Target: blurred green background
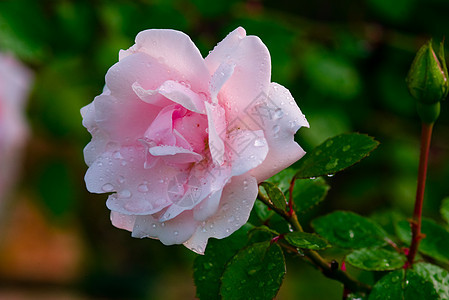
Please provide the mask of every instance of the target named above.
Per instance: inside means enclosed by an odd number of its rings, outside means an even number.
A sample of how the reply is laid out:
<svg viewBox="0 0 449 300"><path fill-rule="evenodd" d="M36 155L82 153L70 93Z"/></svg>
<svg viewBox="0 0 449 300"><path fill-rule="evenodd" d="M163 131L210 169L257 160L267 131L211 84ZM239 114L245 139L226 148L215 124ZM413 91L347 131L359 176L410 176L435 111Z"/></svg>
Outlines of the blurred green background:
<svg viewBox="0 0 449 300"><path fill-rule="evenodd" d="M272 80L286 86L292 93L311 125L310 129L302 128L297 136L299 142L306 150L339 133L354 131L370 134L381 142L381 146L362 163L327 180L332 187L325 202L302 219L306 227L312 217L337 209L349 209L364 215L376 214L391 207L399 215L412 216L419 149L420 122L415 112L415 104L406 90L405 77L416 50L431 36L438 42L449 32L449 2L445 0L391 0L241 1L172 0L138 1L0 0L0 51L12 52L35 72L35 81L27 112L32 134L27 146L22 174L15 193L2 216L0 234L0 298L19 296L23 299L195 299L191 263L196 255L181 246L164 247L159 241L132 239L129 232L114 228L109 222L109 212L105 205L106 195L90 195L85 189L83 178L86 168L81 151L91 138L81 123L80 109L102 91L106 72L118 59L118 50L130 48L138 31L151 28L172 28L188 33L205 57L213 46L238 26L243 26L249 35L258 35L269 49L272 57ZM449 194L449 115L447 103L443 103L441 115L434 130L424 211L425 216L437 217L440 201ZM277 299L341 299L342 288L338 283L328 280L305 263L289 258L286 280Z"/></svg>

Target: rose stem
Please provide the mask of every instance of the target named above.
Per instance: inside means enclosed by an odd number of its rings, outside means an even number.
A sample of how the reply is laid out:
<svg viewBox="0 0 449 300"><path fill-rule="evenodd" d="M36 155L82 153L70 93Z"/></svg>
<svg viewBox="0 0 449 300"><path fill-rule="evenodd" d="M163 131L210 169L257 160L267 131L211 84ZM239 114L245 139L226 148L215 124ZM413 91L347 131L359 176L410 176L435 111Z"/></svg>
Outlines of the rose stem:
<svg viewBox="0 0 449 300"><path fill-rule="evenodd" d="M368 292L372 289L370 286L358 281L350 276L345 272L340 269L333 270L329 262L328 262L315 251L311 250L304 249L304 254L315 266L319 268L322 273L327 277L341 282L346 287L353 291L359 291ZM273 205L269 198L259 192L258 199L260 200L270 208L286 220L292 227L294 231L303 232L303 229L298 220L296 213L292 210L294 212L290 213L278 208Z"/></svg>
<svg viewBox="0 0 449 300"><path fill-rule="evenodd" d="M420 154L416 198L414 209L413 218L411 222L412 235L412 239L411 243L410 250L407 257L408 261L408 266L411 267L414 261L420 241L423 237L421 232L422 212L426 179L428 160L429 151L433 126L434 123L429 124L422 122L422 128Z"/></svg>
<svg viewBox="0 0 449 300"><path fill-rule="evenodd" d="M293 191L296 179L296 177L293 177L290 183L289 190L289 199L288 204L289 210L288 212L291 217L294 212L293 205Z"/></svg>

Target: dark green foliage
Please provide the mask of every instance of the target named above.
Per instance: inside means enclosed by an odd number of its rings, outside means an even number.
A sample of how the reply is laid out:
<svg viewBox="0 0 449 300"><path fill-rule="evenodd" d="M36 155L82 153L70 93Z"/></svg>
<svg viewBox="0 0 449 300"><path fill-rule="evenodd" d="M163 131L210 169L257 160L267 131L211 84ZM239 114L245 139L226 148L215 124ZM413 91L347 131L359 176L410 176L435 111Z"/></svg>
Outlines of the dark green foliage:
<svg viewBox="0 0 449 300"><path fill-rule="evenodd" d="M293 232L285 235L285 239L292 245L296 247L301 248L315 250L321 250L330 247L330 246L327 242L327 241L320 237L315 234L303 232Z"/></svg>
<svg viewBox="0 0 449 300"><path fill-rule="evenodd" d="M221 280L222 284L220 291L224 299L273 299L276 295L279 289L285 274L286 270L284 258L281 248L276 244L270 245L270 242L254 243L239 251L228 264Z"/></svg>
<svg viewBox="0 0 449 300"><path fill-rule="evenodd" d="M418 250L424 254L441 261L445 262L449 262L449 232L444 228L436 223L432 220L428 219L423 219L421 231L425 236L421 241ZM406 221L402 221L397 223L397 227L396 228L398 236L403 242L409 245L411 240L411 233L410 224Z"/></svg>
<svg viewBox="0 0 449 300"><path fill-rule="evenodd" d="M307 178L330 175L347 168L358 162L365 157L378 146L379 143L372 138L366 135L355 133L349 134L342 134L327 140L307 154L300 160L297 166L298 170L294 177L299 178Z"/></svg>
<svg viewBox="0 0 449 300"><path fill-rule="evenodd" d="M380 248L365 248L356 250L347 256L345 261L356 267L364 270L373 271L380 271L393 270L398 269L404 266L406 259L405 255L399 253L394 251Z"/></svg>
<svg viewBox="0 0 449 300"><path fill-rule="evenodd" d="M395 300L399 299L414 300L421 300L425 299L428 300L439 299L434 287L432 283L428 281L413 270L408 269L408 270L401 269L388 274L379 280L375 285L370 295L369 300Z"/></svg>
<svg viewBox="0 0 449 300"><path fill-rule="evenodd" d="M248 239L247 234L249 227L245 226L237 231L229 237L221 240L213 239L210 240L206 249L204 256L197 256L194 263L194 274L195 284L197 288L197 297L201 299L220 299L219 294L220 286L221 284L220 279L225 269L226 264L240 249L246 245Z"/></svg>
<svg viewBox="0 0 449 300"><path fill-rule="evenodd" d="M295 186L293 190L293 196L294 204L296 212L300 214L305 212L311 208L315 206L324 200L330 187L323 178L317 178L315 179L297 179L295 182Z"/></svg>
<svg viewBox="0 0 449 300"><path fill-rule="evenodd" d="M312 225L317 233L327 239L330 243L343 248L355 248L353 249L377 246L381 246L385 244L387 235L385 231L377 224L370 220L354 213L343 211L337 211L330 214L318 218L312 221Z"/></svg>

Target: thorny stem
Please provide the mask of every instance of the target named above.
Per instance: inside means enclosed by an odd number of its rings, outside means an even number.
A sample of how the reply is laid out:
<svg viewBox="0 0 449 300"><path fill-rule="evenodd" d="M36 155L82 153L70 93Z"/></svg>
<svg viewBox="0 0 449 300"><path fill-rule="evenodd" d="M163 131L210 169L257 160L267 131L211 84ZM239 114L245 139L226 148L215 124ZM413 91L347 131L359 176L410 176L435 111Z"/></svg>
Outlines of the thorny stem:
<svg viewBox="0 0 449 300"><path fill-rule="evenodd" d="M304 254L308 259L316 267L327 277L341 282L347 288L352 291L357 291L368 292L372 289L370 286L358 281L345 272L340 269L332 269L331 264L322 257L316 251L304 249ZM298 218L294 210L287 212L274 206L268 197L259 192L258 199L260 200L270 208L286 220L292 227L293 231L303 232L303 229L298 220ZM293 250L295 253L299 253L297 249ZM290 198L289 205L290 205L292 198ZM290 246L288 250L292 250Z"/></svg>
<svg viewBox="0 0 449 300"><path fill-rule="evenodd" d="M425 186L429 152L432 132L433 127L433 123L429 124L423 122L422 127L421 141L420 156L418 174L418 179L416 197L414 210L413 217L411 223L412 236L412 240L409 252L407 258L408 267L411 267L413 264L415 256L417 252L418 247L421 240L424 236L421 232L422 209L423 205Z"/></svg>

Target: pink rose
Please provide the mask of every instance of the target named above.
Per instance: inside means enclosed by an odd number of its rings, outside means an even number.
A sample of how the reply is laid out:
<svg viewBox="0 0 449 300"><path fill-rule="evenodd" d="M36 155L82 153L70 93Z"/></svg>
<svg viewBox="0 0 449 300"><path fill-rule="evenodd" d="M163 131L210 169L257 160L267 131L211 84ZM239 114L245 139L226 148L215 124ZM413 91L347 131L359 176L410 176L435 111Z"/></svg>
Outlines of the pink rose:
<svg viewBox="0 0 449 300"><path fill-rule="evenodd" d="M25 118L24 106L31 86L31 74L29 70L19 62L9 55L0 53L0 200L6 197L17 176L17 172L20 165L20 155L28 134Z"/></svg>
<svg viewBox="0 0 449 300"><path fill-rule="evenodd" d="M107 203L114 226L131 231L134 237L148 237L160 239L166 245L181 244L198 253L203 253L210 237L225 238L246 223L258 192L258 184L301 158L305 153L293 138L299 128L308 124L289 91L280 85L270 82L271 64L269 51L257 36L247 36L243 28L239 27L232 32L203 59L199 51L187 35L176 30L146 30L137 35L136 44L119 55L119 61L107 71L105 89L93 102L82 109L83 124L92 135L92 140L86 147L84 153L86 162L89 166L85 179L88 191L95 193L110 193Z"/></svg>

